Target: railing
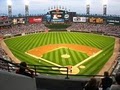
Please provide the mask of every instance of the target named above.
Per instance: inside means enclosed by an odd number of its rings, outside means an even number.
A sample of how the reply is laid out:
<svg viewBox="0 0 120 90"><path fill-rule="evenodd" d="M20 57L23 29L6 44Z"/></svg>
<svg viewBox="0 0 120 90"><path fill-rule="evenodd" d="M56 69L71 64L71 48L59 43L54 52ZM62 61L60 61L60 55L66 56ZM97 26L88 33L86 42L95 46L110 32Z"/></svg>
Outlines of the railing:
<svg viewBox="0 0 120 90"><path fill-rule="evenodd" d="M29 66L31 70L32 69L35 73L35 75L42 74L49 74L58 75L62 75L67 76L64 78L68 79L69 78L68 75L68 68L66 67L62 67L50 66L36 65L29 65L28 63L28 68ZM5 70L9 72L15 72L16 70L17 69L22 66L20 66L20 65L9 61L2 58L0 58L0 69ZM66 74L60 74L60 72L64 72ZM57 68L56 70L51 69L54 68L54 69ZM64 70L59 70L62 68Z"/></svg>
<svg viewBox="0 0 120 90"><path fill-rule="evenodd" d="M47 74L54 75L61 75L65 76L65 79L69 79L69 71L68 67L63 67L51 66L37 65L32 65L28 64L29 67L35 71L35 75L41 74L45 74L49 75ZM59 72L61 72L65 73L63 74Z"/></svg>
<svg viewBox="0 0 120 90"><path fill-rule="evenodd" d="M70 72L68 67L64 67L50 66L38 65L34 65L28 64L28 68L29 66L31 70L32 68L33 72L34 70L35 76L42 74L51 75L60 75L65 76L65 79L69 79L70 77L74 77L78 76L83 77L98 77L99 78L104 76L102 75L75 75L68 73ZM15 72L17 68L18 70L18 68L22 66L18 66L20 65L15 63L2 59L4 58L0 58L0 69L5 70L7 70L9 72ZM112 74L111 76L113 77Z"/></svg>
<svg viewBox="0 0 120 90"><path fill-rule="evenodd" d="M9 61L2 58L0 58L0 69L8 71L8 72L15 71L15 68L20 67L18 65Z"/></svg>

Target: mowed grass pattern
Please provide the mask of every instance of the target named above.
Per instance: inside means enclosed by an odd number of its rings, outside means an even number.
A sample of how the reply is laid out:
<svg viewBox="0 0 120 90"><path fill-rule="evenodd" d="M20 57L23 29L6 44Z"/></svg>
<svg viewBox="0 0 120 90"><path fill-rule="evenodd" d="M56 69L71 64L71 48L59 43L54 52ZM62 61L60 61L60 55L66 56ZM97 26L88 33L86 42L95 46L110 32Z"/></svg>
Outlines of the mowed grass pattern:
<svg viewBox="0 0 120 90"><path fill-rule="evenodd" d="M97 74L104 65L109 59L110 57L113 53L115 41L115 39L111 37L104 36L93 34L87 33L69 32L52 32L48 33L42 33L29 35L18 37L13 38L9 39L6 39L5 42L8 46L12 52L16 57L22 61L26 61L26 62L31 64L35 64L52 65L48 63L41 61L43 62L38 62L38 60L30 56L25 54L25 52L31 49L42 46L52 44L76 44L89 46L101 49L102 51L102 53L101 53L95 57L91 59L83 64L86 68L84 69L80 69L80 74ZM65 65L69 64L74 65L77 63L81 62L86 56L84 57L81 56L81 54L74 51L68 50L66 51L72 55L70 56L74 58L74 60L68 60L68 62L67 63L59 59L60 58L59 53L63 53L65 49L62 50L59 50L54 52L53 54L49 54L48 56L45 56L45 58L51 61L64 66ZM82 57L83 59L79 59Z"/></svg>
<svg viewBox="0 0 120 90"><path fill-rule="evenodd" d="M44 54L42 58L43 58L50 61L58 64L62 66L72 65L73 66L84 60L89 57L87 54L73 50L72 50L68 48L60 48L55 50ZM64 58L60 56L65 55L66 55L66 54L70 56L69 58Z"/></svg>

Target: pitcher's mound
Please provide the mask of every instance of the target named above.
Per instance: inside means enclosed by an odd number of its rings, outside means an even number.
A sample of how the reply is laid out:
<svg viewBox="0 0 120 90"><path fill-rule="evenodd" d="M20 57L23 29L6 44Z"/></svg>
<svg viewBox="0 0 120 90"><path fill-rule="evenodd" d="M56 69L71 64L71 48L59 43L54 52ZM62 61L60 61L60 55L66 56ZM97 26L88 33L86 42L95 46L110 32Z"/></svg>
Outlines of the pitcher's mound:
<svg viewBox="0 0 120 90"><path fill-rule="evenodd" d="M70 55L68 54L64 54L60 56L65 59L71 58L70 57Z"/></svg>

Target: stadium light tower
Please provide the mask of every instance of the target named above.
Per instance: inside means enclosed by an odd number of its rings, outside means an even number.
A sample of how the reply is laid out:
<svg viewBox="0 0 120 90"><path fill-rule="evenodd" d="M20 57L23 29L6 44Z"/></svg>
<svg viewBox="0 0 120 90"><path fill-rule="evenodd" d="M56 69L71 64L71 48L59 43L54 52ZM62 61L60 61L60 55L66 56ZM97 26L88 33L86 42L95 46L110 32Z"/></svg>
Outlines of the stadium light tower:
<svg viewBox="0 0 120 90"><path fill-rule="evenodd" d="M108 0L103 0L103 15L107 15L107 6Z"/></svg>
<svg viewBox="0 0 120 90"><path fill-rule="evenodd" d="M7 0L8 10L8 16L11 17L12 17L12 1L11 0Z"/></svg>
<svg viewBox="0 0 120 90"><path fill-rule="evenodd" d="M86 14L89 15L90 13L90 0L87 0L86 3Z"/></svg>
<svg viewBox="0 0 120 90"><path fill-rule="evenodd" d="M29 16L29 1L27 0L25 0L25 16Z"/></svg>

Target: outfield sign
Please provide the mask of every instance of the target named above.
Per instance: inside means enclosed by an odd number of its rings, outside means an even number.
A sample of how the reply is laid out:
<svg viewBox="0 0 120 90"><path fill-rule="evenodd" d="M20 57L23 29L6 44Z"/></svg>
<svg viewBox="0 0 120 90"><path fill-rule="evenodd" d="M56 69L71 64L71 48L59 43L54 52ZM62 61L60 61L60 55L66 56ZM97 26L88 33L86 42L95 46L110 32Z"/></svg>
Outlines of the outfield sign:
<svg viewBox="0 0 120 90"><path fill-rule="evenodd" d="M0 16L0 26L4 26L11 25L11 19L10 19L6 16Z"/></svg>
<svg viewBox="0 0 120 90"><path fill-rule="evenodd" d="M86 17L73 17L73 22L86 22L87 21Z"/></svg>
<svg viewBox="0 0 120 90"><path fill-rule="evenodd" d="M25 24L26 23L26 19L24 18L13 18L12 23L15 24Z"/></svg>
<svg viewBox="0 0 120 90"><path fill-rule="evenodd" d="M107 24L119 24L120 26L120 20L108 19L107 22Z"/></svg>
<svg viewBox="0 0 120 90"><path fill-rule="evenodd" d="M89 18L89 22L91 23L102 24L104 23L104 19L102 18L96 17L98 18L94 17L90 17L92 18Z"/></svg>
<svg viewBox="0 0 120 90"><path fill-rule="evenodd" d="M8 19L8 17L6 16L0 16L0 21L4 21Z"/></svg>
<svg viewBox="0 0 120 90"><path fill-rule="evenodd" d="M51 22L64 22L64 19L52 19Z"/></svg>
<svg viewBox="0 0 120 90"><path fill-rule="evenodd" d="M33 24L34 23L41 23L42 21L42 17L29 17L28 19L29 23Z"/></svg>

